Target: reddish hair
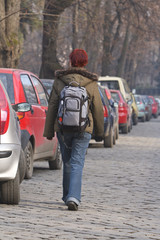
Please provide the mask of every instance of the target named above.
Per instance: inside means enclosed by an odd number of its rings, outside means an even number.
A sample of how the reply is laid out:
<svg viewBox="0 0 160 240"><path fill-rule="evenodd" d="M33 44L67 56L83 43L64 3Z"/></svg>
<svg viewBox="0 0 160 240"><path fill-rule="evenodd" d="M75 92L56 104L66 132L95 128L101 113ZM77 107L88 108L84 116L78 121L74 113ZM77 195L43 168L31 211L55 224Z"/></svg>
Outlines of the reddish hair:
<svg viewBox="0 0 160 240"><path fill-rule="evenodd" d="M83 66L87 65L88 61L88 56L85 50L81 49L74 49L71 53L69 57L70 58L71 66L74 67L85 67Z"/></svg>

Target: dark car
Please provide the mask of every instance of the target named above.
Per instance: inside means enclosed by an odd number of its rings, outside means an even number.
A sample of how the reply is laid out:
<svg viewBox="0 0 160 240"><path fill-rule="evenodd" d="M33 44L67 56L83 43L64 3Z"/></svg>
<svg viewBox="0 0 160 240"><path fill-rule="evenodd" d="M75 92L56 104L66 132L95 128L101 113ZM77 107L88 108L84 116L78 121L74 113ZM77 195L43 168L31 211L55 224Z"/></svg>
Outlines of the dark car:
<svg viewBox="0 0 160 240"><path fill-rule="evenodd" d="M113 100L115 99L113 99L109 88L106 85L105 89L105 93L107 97L109 103L109 107L110 106L113 117L114 133L114 143L115 145L115 140L117 140L119 136L119 125L118 121L119 121L118 105L116 101Z"/></svg>
<svg viewBox="0 0 160 240"><path fill-rule="evenodd" d="M150 100L151 100L152 110L152 116L155 118L159 117L158 116L158 103L153 96L149 96Z"/></svg>
<svg viewBox="0 0 160 240"><path fill-rule="evenodd" d="M99 90L101 97L102 102L104 111L104 147L110 147L112 148L115 143L115 125L115 113L112 107L113 106L114 106L114 103L112 103L112 106L108 99L106 94L105 89L104 87L99 86Z"/></svg>
<svg viewBox="0 0 160 240"><path fill-rule="evenodd" d="M49 164L50 169L61 169L62 161L60 157L60 153L58 141L57 137L55 136L52 141L47 140L43 135L45 121L46 117L46 113L48 108L48 102L49 96L46 90L37 76L30 72L24 70L12 69L0 69L0 78L2 82L3 82L9 96L12 106L15 110L19 119L20 123L21 131L21 142L25 153L26 165L26 169L25 178L29 179L32 177L33 169L33 162L36 160L47 160Z"/></svg>
<svg viewBox="0 0 160 240"><path fill-rule="evenodd" d="M146 121L149 121L151 119L152 115L152 106L151 99L146 95L142 95L142 98L145 105L145 109Z"/></svg>

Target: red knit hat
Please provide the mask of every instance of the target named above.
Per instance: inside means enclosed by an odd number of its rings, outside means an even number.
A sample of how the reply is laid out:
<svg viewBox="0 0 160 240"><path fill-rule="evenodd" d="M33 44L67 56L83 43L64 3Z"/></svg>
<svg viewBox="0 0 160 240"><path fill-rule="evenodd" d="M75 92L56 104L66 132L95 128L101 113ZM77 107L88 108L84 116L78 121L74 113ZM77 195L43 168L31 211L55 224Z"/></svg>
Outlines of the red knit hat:
<svg viewBox="0 0 160 240"><path fill-rule="evenodd" d="M88 56L85 50L81 49L74 49L69 56L72 67L83 67L87 65L88 61Z"/></svg>

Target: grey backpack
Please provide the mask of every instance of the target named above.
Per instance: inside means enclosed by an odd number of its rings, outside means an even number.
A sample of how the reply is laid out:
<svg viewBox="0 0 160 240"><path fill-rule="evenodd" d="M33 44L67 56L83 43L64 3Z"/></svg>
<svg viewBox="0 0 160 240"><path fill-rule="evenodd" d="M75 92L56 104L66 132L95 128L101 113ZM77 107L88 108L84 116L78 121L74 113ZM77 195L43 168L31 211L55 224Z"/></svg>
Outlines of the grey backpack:
<svg viewBox="0 0 160 240"><path fill-rule="evenodd" d="M78 83L76 81L77 86L72 86L73 81L71 83L63 88L60 95L60 100L58 112L58 122L61 130L64 131L79 132L83 132L88 124L89 123L88 112L88 96L85 87L80 87Z"/></svg>

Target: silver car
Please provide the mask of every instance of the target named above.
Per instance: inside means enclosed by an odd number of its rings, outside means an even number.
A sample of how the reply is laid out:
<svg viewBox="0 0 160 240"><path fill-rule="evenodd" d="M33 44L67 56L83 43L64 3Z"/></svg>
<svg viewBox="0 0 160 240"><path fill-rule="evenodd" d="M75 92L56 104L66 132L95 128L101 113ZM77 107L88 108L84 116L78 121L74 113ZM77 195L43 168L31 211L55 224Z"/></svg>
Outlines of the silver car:
<svg viewBox="0 0 160 240"><path fill-rule="evenodd" d="M25 164L24 153L21 147L20 136L21 135L19 123L17 116L10 103L9 98L3 85L0 80L0 202L7 204L18 204L20 200L20 184L24 178L25 170Z"/></svg>

